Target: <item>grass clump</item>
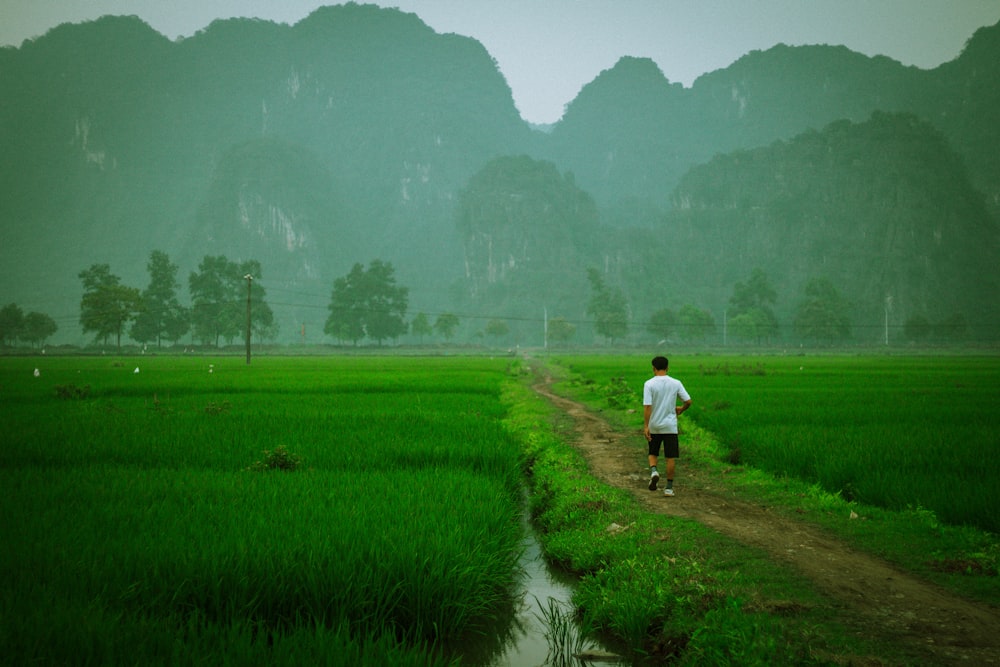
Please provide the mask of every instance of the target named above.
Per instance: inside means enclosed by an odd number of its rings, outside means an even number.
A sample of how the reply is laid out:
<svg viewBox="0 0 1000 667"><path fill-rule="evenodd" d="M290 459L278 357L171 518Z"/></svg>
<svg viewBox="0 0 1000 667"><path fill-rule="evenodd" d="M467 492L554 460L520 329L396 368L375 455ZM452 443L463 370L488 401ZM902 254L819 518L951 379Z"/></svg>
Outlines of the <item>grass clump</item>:
<svg viewBox="0 0 1000 667"><path fill-rule="evenodd" d="M552 667L577 667L577 656L585 651L594 647L594 643L588 640L578 621L575 611L571 606L549 597L544 606L535 598L540 614L536 615L545 628L545 635L548 645L548 652L545 665Z"/></svg>
<svg viewBox="0 0 1000 667"><path fill-rule="evenodd" d="M608 383L603 386L603 391L609 406L613 408L626 409L630 407L634 407L639 398L635 391L626 380L624 376L617 376L611 378Z"/></svg>
<svg viewBox="0 0 1000 667"><path fill-rule="evenodd" d="M57 397L66 400L79 400L88 398L91 393L91 388L89 384L81 387L71 383L64 385L56 385L54 390Z"/></svg>
<svg viewBox="0 0 1000 667"><path fill-rule="evenodd" d="M289 472L298 469L302 463L302 457L287 450L284 445L280 445L273 450L263 450L263 459L253 463L248 469L253 472L261 472L273 470L285 471Z"/></svg>

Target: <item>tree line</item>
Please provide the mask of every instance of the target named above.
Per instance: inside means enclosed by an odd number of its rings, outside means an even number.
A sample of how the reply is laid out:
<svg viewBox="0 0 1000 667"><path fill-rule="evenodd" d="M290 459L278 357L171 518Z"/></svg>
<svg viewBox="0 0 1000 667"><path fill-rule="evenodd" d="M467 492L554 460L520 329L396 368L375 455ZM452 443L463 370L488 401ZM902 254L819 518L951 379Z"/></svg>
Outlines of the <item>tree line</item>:
<svg viewBox="0 0 1000 667"><path fill-rule="evenodd" d="M205 256L187 280L191 304L185 307L179 300L178 266L163 251L152 251L147 266L149 281L145 290L125 285L107 264L95 264L78 274L83 286L80 308L80 323L84 333L91 333L106 346L111 341L120 348L123 335L143 344L176 343L189 334L203 345L218 347L223 341L230 344L246 335L248 325L254 338L272 339L277 335L279 327L266 300L266 289L261 285L262 267L257 260L233 261L223 256ZM458 326L459 318L451 313L441 313L433 323L422 312L409 324L405 319L408 303L408 287L397 285L393 265L376 258L366 267L359 263L333 283L324 333L340 341L356 344L366 337L380 344L410 331L418 337L435 332L450 340Z"/></svg>
<svg viewBox="0 0 1000 667"><path fill-rule="evenodd" d="M22 308L15 303L9 303L0 310L0 345L5 347L25 343L32 347L36 347L41 345L58 330L58 326L52 317L44 313L32 311L25 314Z"/></svg>
<svg viewBox="0 0 1000 667"><path fill-rule="evenodd" d="M263 338L273 335L275 325L272 311L265 301L265 289L253 279L261 277L261 266L255 259L237 263L222 256L206 256L188 279L191 306L180 305L177 294L180 285L177 279L178 268L163 251L153 251L147 264L149 283L144 290L123 284L119 276L112 273L109 264L95 264L78 274L84 289L80 305L80 323L84 333L93 333L96 340L107 344L111 338L120 349L123 334L142 344L155 343L158 348L165 342L176 342L189 332L203 344L218 346L223 338L229 343L245 333L249 307L251 330Z"/></svg>
<svg viewBox="0 0 1000 667"><path fill-rule="evenodd" d="M735 283L724 317L724 338L760 345L772 343L780 338L780 325L773 309L778 294L764 270L754 269L747 281ZM850 336L849 304L827 278L815 278L805 285L803 297L796 308L792 325L795 333L801 340L820 345L828 345L848 341ZM663 341L680 339L690 342L703 342L717 335L717 321L710 312L686 303L676 311L665 307L652 312L646 321L646 332ZM587 311L594 319L595 332L613 341L624 338L628 333L628 304L621 290L606 285L602 277L594 268L587 273L591 284L591 297Z"/></svg>
<svg viewBox="0 0 1000 667"><path fill-rule="evenodd" d="M144 290L124 285L107 264L95 264L78 274L84 289L80 305L80 325L106 346L112 338L119 349L123 334L142 344L176 343L188 333L203 345L218 347L223 340L229 344L245 335L248 324L253 335L267 340L277 335L278 327L260 281L263 269L257 260L234 262L223 256L206 256L188 278L191 306L179 303L178 268L163 251L152 251L147 266L150 281ZM397 284L392 264L376 258L366 267L357 262L347 274L334 280L323 332L341 342L356 345L366 337L380 345L408 333L421 338L435 333L450 341L461 323L454 313L440 313L433 322L424 312L407 321L409 288ZM773 309L778 294L764 270L754 269L748 280L735 283L724 318L723 340L767 345L780 339L780 325ZM818 346L847 342L851 338L850 304L827 278L810 279L795 310L792 326L797 338ZM630 307L621 289L607 284L599 270L587 269L591 291L587 310L596 334L613 343L625 339L630 331ZM646 332L661 341L705 342L718 335L716 318L708 311L687 303L675 311L665 307L652 312L644 322ZM37 347L59 328L50 316L35 312L26 314L14 303L0 309L0 344L6 346L21 341ZM960 319L935 324L919 318L910 318L903 328L904 339L914 342L960 338L966 324ZM568 344L575 335L577 326L561 315L545 322L545 343ZM505 320L493 317L482 333L500 340L510 332Z"/></svg>
<svg viewBox="0 0 1000 667"><path fill-rule="evenodd" d="M782 326L773 309L779 295L765 271L758 268L753 270L747 280L735 283L723 318L723 342L764 345L782 341ZM812 278L806 282L801 296L792 313L791 330L798 341L821 347L847 343L852 338L851 304L828 278ZM705 342L718 335L716 318L708 311L686 303L675 311L669 308L661 308L651 313L645 321L645 331L661 341ZM620 289L607 285L596 269L590 269L591 295L586 312L593 318L595 332L613 342L624 339L629 332L629 304ZM901 329L902 339L910 343L945 342L961 341L968 337L968 325L962 315L952 315L935 323L920 314L908 316L901 328L894 325L893 330ZM891 299L887 303L886 338L888 343L888 313L891 309Z"/></svg>

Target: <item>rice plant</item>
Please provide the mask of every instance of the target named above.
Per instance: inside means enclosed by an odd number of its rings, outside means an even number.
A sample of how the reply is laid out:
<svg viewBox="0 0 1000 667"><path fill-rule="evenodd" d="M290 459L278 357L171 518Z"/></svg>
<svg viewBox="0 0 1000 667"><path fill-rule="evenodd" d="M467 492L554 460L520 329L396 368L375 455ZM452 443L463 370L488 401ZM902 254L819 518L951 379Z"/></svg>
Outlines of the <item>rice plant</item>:
<svg viewBox="0 0 1000 667"><path fill-rule="evenodd" d="M13 662L301 664L319 663L333 649L349 664L446 664L459 658L470 637L503 631L517 584L522 542L520 445L502 426L503 407L498 399L505 372L504 362L481 360L408 362L405 369L381 360L262 359L251 370L230 359L144 359L141 374L132 373L133 363L110 364L102 360L50 358L40 376L19 373L18 360L0 360L0 382L6 391L8 427L0 453L0 512L12 519L0 523L0 566L13 583L0 594L0 638ZM54 387L90 386L67 401Z"/></svg>
<svg viewBox="0 0 1000 667"><path fill-rule="evenodd" d="M540 614L535 615L544 626L544 634L548 644L548 653L545 664L554 667L568 667L576 664L577 656L587 649L593 647L593 643L587 640L580 628L576 619L575 610L570 606L552 597L547 598L545 606L536 597L535 601Z"/></svg>

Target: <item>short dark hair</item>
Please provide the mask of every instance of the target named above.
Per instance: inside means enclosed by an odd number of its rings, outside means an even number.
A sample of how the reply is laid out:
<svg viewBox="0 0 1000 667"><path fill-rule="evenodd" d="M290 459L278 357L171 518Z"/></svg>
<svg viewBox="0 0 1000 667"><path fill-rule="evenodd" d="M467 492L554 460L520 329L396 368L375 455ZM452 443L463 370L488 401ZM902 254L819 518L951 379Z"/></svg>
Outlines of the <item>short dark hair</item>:
<svg viewBox="0 0 1000 667"><path fill-rule="evenodd" d="M654 369L659 370L667 370L668 366L668 359L664 356L657 356L652 359L652 365Z"/></svg>

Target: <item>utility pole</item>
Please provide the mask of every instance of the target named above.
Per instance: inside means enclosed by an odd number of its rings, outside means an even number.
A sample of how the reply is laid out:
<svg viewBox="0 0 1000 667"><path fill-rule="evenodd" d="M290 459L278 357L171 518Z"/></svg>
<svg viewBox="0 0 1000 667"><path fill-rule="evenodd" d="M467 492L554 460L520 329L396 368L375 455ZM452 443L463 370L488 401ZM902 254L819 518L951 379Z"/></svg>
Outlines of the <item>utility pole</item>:
<svg viewBox="0 0 1000 667"><path fill-rule="evenodd" d="M543 308L543 349L547 350L548 321L547 314L547 306Z"/></svg>
<svg viewBox="0 0 1000 667"><path fill-rule="evenodd" d="M246 318L246 364L250 366L251 360L251 289L253 277L249 273L244 276L248 284Z"/></svg>
<svg viewBox="0 0 1000 667"><path fill-rule="evenodd" d="M884 317L884 343L887 347L889 344L889 313L892 308L893 298L891 294L887 294L885 298Z"/></svg>

